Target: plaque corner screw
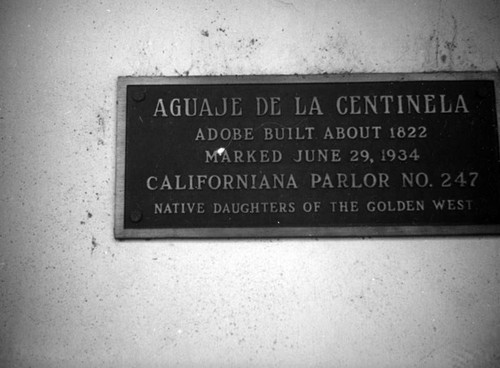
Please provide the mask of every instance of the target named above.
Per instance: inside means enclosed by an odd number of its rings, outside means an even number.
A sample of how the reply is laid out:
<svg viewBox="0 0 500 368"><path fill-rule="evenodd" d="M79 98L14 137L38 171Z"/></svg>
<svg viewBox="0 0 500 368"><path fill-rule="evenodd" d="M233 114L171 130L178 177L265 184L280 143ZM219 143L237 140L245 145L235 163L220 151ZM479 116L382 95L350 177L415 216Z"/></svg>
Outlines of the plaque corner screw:
<svg viewBox="0 0 500 368"><path fill-rule="evenodd" d="M488 90L485 88L481 88L477 91L477 95L481 98L486 98L488 95Z"/></svg>
<svg viewBox="0 0 500 368"><path fill-rule="evenodd" d="M141 221L142 219L142 212L139 210L133 210L130 214L130 218L132 222L137 223Z"/></svg>
<svg viewBox="0 0 500 368"><path fill-rule="evenodd" d="M143 102L141 101L145 100L146 95L145 92L139 91L135 92L134 92L132 96L132 99L137 102Z"/></svg>

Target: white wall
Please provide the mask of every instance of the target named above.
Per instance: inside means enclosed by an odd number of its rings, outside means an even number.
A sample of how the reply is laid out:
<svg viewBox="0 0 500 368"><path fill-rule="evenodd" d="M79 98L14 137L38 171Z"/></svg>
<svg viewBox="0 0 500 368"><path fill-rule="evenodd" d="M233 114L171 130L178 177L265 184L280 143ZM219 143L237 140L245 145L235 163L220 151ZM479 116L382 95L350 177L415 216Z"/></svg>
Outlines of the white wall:
<svg viewBox="0 0 500 368"><path fill-rule="evenodd" d="M229 0L199 1L26 1L0 1L0 345L0 366L11 367L303 367L491 367L500 365L500 241L499 237L211 241L114 241L113 233L116 79L122 75L179 75L290 74L499 70L500 60L500 3L496 0L445 1L360 1Z"/></svg>

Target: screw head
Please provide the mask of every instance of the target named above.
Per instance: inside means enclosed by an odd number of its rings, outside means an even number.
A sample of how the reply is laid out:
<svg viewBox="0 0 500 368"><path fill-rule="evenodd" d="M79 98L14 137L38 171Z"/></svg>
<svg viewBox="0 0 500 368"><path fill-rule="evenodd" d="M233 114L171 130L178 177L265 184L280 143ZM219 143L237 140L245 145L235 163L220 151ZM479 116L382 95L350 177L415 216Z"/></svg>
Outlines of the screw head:
<svg viewBox="0 0 500 368"><path fill-rule="evenodd" d="M477 95L481 98L486 98L488 95L488 90L485 88L481 88L477 91Z"/></svg>
<svg viewBox="0 0 500 368"><path fill-rule="evenodd" d="M146 96L145 92L141 91L137 91L133 93L132 98L134 101L139 102L140 102L144 100Z"/></svg>
<svg viewBox="0 0 500 368"><path fill-rule="evenodd" d="M130 214L130 218L132 222L137 223L141 221L142 219L142 212L139 210L133 210Z"/></svg>

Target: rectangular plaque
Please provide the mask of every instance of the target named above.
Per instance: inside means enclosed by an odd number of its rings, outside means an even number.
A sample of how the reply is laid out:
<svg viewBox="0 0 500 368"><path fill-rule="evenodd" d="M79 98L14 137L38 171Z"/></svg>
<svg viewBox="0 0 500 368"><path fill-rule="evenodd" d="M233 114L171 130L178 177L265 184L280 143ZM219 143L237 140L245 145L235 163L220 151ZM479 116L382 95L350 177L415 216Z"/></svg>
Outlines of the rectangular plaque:
<svg viewBox="0 0 500 368"><path fill-rule="evenodd" d="M377 74L298 76L160 77L120 77L118 83L117 143L115 238L301 237L496 234L500 233L499 96L499 73L436 73L432 74Z"/></svg>

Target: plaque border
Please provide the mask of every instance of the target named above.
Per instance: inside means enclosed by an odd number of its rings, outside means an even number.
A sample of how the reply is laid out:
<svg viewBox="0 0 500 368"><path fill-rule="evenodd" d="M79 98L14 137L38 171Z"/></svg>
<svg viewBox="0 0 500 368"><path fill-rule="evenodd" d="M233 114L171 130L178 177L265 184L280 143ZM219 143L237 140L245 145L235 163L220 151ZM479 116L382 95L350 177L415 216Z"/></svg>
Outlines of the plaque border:
<svg viewBox="0 0 500 368"><path fill-rule="evenodd" d="M266 238L349 237L353 238L358 237L439 236L470 235L500 235L500 225L438 225L392 226L388 225L372 226L286 227L221 227L199 228L162 228L124 229L125 170L126 112L126 92L129 85L172 85L251 84L342 83L357 82L455 81L478 80L488 80L494 82L498 138L500 149L500 72L433 72L431 73L370 73L348 74L296 75L187 76L130 76L118 77L117 86L115 193L114 235L116 239L156 239L177 238L181 239L204 238Z"/></svg>

